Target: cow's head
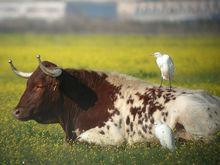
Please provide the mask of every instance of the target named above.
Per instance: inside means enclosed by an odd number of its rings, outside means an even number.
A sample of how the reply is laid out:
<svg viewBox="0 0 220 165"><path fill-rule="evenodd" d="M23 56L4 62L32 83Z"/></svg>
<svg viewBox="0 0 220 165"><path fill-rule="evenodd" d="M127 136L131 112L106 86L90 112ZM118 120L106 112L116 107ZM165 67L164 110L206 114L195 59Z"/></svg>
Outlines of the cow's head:
<svg viewBox="0 0 220 165"><path fill-rule="evenodd" d="M56 110L60 107L57 107L59 102L60 102L60 94L59 87L60 81L56 78L59 77L62 73L62 69L57 67L55 64L48 62L41 62L39 54L37 57L39 61L39 67L32 73L27 73L19 71L13 65L11 60L9 60L9 62L14 73L23 78L27 78L27 84L26 89L23 94L13 113L14 116L18 119L24 121L33 119L40 123L57 123L58 121L57 114L60 111Z"/></svg>
<svg viewBox="0 0 220 165"><path fill-rule="evenodd" d="M39 54L37 58L39 62L39 67L32 73L27 73L19 71L13 65L11 59L9 62L14 73L19 76L23 78L27 78L27 84L26 89L23 94L20 100L13 113L16 118L23 121L30 120L32 119L40 123L55 123L60 122L58 118L62 112L64 104L64 100L68 100L68 110L70 107L79 108L85 110L92 106L97 99L96 94L88 86L84 84L77 78L70 74L65 70L58 67L54 64L50 62L41 62ZM74 101L74 106L72 105Z"/></svg>

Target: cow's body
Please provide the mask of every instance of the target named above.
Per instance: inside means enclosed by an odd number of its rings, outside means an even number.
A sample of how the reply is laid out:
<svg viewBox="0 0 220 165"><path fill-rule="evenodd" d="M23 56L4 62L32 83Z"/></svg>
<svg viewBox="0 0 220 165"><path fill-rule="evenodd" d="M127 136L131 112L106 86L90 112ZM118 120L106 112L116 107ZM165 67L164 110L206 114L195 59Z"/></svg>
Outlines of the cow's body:
<svg viewBox="0 0 220 165"><path fill-rule="evenodd" d="M104 145L118 145L125 141L131 144L144 141L151 141L155 139L154 130L154 121L160 120L168 124L174 130L177 136L187 139L196 139L201 137L207 139L211 138L214 133L220 130L220 99L203 91L194 91L182 89L171 89L159 88L143 81L126 75L115 73L109 73L81 70L65 69L60 77L56 78L50 77L46 75L38 68L29 79L28 86L17 107L19 113L14 112L16 117L22 119L22 113L23 109L19 109L34 99L28 98L30 91L29 86L36 86L37 80L42 81L47 81L46 91L48 96L42 94L38 96L33 96L34 98L45 99L47 103L36 104L37 108L32 108L32 116L28 118L24 112L25 120L33 119L41 123L60 123L66 134L67 140L75 140ZM44 62L45 66L50 67L55 65L48 62ZM51 87L55 84L55 88ZM58 83L58 89L56 86Z"/></svg>
<svg viewBox="0 0 220 165"><path fill-rule="evenodd" d="M202 138L210 138L210 136L220 128L220 101L216 98L203 91L194 91L182 89L177 89L171 90L163 88L159 88L145 82L126 75L114 73L114 74L106 74L106 81L112 85L115 92L110 94L103 88L98 94L108 96L107 102L111 102L110 107L105 107L100 111L108 112L109 117L101 122L101 125L98 124L88 130L81 128L76 129L77 135L79 140L100 144L107 144L116 145L126 141L130 144L137 142L154 140L154 123L157 119L167 123L171 128L176 130L176 134L181 137L187 139L204 137ZM95 112L99 109L95 106L89 110ZM91 120L97 119L91 114ZM100 102L104 102L101 98Z"/></svg>

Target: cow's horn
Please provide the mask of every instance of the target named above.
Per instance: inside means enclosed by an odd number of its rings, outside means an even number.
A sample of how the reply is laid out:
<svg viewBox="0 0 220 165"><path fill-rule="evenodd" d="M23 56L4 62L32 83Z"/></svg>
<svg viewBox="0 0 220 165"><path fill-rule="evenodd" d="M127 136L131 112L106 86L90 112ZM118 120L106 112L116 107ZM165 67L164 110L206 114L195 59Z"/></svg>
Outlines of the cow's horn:
<svg viewBox="0 0 220 165"><path fill-rule="evenodd" d="M56 67L52 69L50 69L44 66L41 61L40 56L41 55L36 55L37 60L38 58L40 68L44 73L52 77L57 77L61 75L62 73L62 69L57 67Z"/></svg>
<svg viewBox="0 0 220 165"><path fill-rule="evenodd" d="M32 74L33 73L28 73L20 71L17 70L13 64L11 59L9 59L8 62L10 65L13 72L17 75L23 78L27 78L25 79L29 78Z"/></svg>

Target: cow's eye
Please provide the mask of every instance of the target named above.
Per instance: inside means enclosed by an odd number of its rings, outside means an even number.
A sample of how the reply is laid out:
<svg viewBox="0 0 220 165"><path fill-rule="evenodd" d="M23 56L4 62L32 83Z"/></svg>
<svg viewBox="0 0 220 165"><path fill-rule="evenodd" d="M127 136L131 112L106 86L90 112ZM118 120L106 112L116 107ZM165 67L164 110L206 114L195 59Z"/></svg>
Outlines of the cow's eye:
<svg viewBox="0 0 220 165"><path fill-rule="evenodd" d="M37 85L36 88L43 88L45 86L41 85Z"/></svg>

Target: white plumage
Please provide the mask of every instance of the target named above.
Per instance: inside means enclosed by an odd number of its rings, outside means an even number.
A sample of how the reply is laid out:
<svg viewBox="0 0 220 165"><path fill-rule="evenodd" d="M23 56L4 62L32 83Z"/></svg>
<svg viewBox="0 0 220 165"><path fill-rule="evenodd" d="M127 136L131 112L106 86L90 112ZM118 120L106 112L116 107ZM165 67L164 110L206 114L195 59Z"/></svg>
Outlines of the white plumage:
<svg viewBox="0 0 220 165"><path fill-rule="evenodd" d="M172 151L175 150L175 141L174 136L172 130L166 123L162 123L161 121L156 121L155 124L155 135L158 139L163 147L167 148Z"/></svg>
<svg viewBox="0 0 220 165"><path fill-rule="evenodd" d="M170 90L171 88L171 80L173 79L174 73L174 65L173 61L169 55L165 54L163 55L159 52L157 52L153 54L157 59L156 58L156 62L159 68L160 68L161 74L161 82L160 87L162 86L163 80L169 80L170 86Z"/></svg>

